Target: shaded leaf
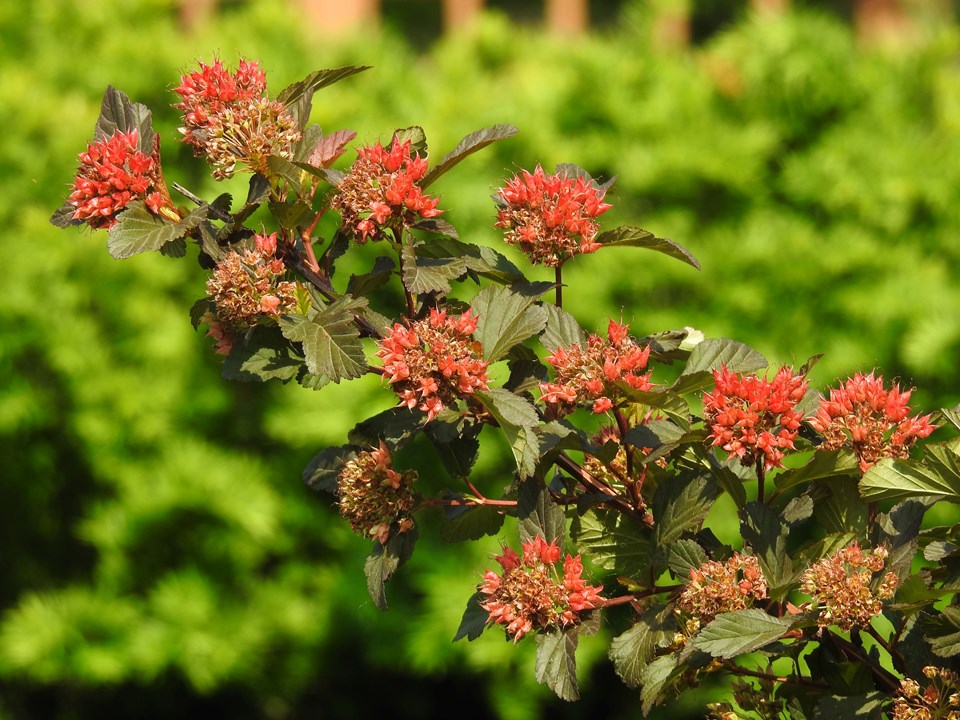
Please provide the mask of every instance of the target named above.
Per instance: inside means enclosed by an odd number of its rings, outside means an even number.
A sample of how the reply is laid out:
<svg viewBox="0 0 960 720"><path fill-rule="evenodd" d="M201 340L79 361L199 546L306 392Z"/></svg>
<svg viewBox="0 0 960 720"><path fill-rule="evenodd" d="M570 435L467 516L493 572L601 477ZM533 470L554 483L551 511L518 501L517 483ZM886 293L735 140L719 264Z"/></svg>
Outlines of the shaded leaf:
<svg viewBox="0 0 960 720"><path fill-rule="evenodd" d="M746 653L752 652L782 637L792 627L792 619L774 617L757 608L722 613L704 627L691 641L694 647L716 657L730 659Z"/></svg>
<svg viewBox="0 0 960 720"><path fill-rule="evenodd" d="M300 194L303 169L284 157L274 155L269 157L267 163L271 178L276 178L283 179L291 190L298 195Z"/></svg>
<svg viewBox="0 0 960 720"><path fill-rule="evenodd" d="M421 411L401 406L387 409L357 424L348 434L348 439L353 444L365 448L378 447L382 441L393 452L405 444L422 430L427 421L427 415Z"/></svg>
<svg viewBox="0 0 960 720"><path fill-rule="evenodd" d="M151 111L143 104L131 102L126 94L111 85L107 87L102 100L100 113L95 127L94 136L95 141L108 139L118 132L128 133L135 129L138 133L138 150L148 155L154 152L155 135L151 123Z"/></svg>
<svg viewBox="0 0 960 720"><path fill-rule="evenodd" d="M478 322L474 337L483 345L484 361L494 361L506 355L509 350L519 343L543 330L547 322L547 313L542 306L534 304L535 298L525 296L517 293L508 288L491 285L480 291L470 303Z"/></svg>
<svg viewBox="0 0 960 720"><path fill-rule="evenodd" d="M346 66L338 68L320 70L311 73L303 80L292 84L279 93L277 100L285 105L292 116L301 128L305 125L309 118L312 108L312 98L315 91L358 73L367 70L370 66Z"/></svg>
<svg viewBox="0 0 960 720"><path fill-rule="evenodd" d="M409 141L411 145L411 153L417 153L422 157L426 157L428 153L428 147L425 133L422 127L418 126L412 126L394 131L390 144L391 149L396 142L401 144ZM420 187L424 187L421 179Z"/></svg>
<svg viewBox="0 0 960 720"><path fill-rule="evenodd" d="M698 390L708 387L713 381L713 371L726 367L730 372L749 373L767 367L768 361L758 352L745 344L725 338L708 338L697 344L692 350L683 371L672 388L675 392L684 393Z"/></svg>
<svg viewBox="0 0 960 720"><path fill-rule="evenodd" d="M501 283L512 283L524 279L523 273L502 254L491 248L467 243L452 237L439 237L416 246L416 254L421 257L444 258L461 258L468 270Z"/></svg>
<svg viewBox="0 0 960 720"><path fill-rule="evenodd" d="M81 225L85 222L74 217L76 209L68 200L56 210L50 218L50 222L55 226L61 228Z"/></svg>
<svg viewBox="0 0 960 720"><path fill-rule="evenodd" d="M182 218L180 222L173 222L155 215L148 210L142 201L132 201L117 217L117 222L109 231L107 246L110 255L117 259L124 259L140 253L159 250L164 246L183 237L196 227L206 218L208 206L201 206Z"/></svg>
<svg viewBox="0 0 960 720"><path fill-rule="evenodd" d="M347 293L355 297L364 296L368 294L373 290L388 282L395 268L395 264L391 258L384 256L380 256L375 259L373 269L368 273L357 275L351 275L347 287Z"/></svg>
<svg viewBox="0 0 960 720"><path fill-rule="evenodd" d="M367 579L367 586L371 598L380 610L388 610L385 588L385 584L393 575L398 568L411 557L417 537L417 529L415 525L410 531L396 535L390 538L385 546L376 540L372 551L365 563L364 571Z"/></svg>
<svg viewBox="0 0 960 720"><path fill-rule="evenodd" d="M539 632L536 638L536 664L535 669L537 682L550 687L562 700L573 701L580 699L576 675L576 663L575 654L578 643L578 635L576 626L562 631Z"/></svg>
<svg viewBox="0 0 960 720"><path fill-rule="evenodd" d="M503 525L504 515L501 509L490 505L475 505L471 506L449 506L444 509L441 536L445 542L460 542L470 540L476 540L488 535L495 535Z"/></svg>
<svg viewBox="0 0 960 720"><path fill-rule="evenodd" d="M451 411L446 418L446 412L442 412L431 422L426 425L425 432L434 445L442 462L449 473L454 477L467 477L476 461L479 450L479 435L482 426L478 423L469 423L457 413Z"/></svg>
<svg viewBox="0 0 960 720"><path fill-rule="evenodd" d="M458 233L455 227L449 222L439 217L433 218L425 218L410 226L410 228L428 231L449 238L454 239L458 239Z"/></svg>
<svg viewBox="0 0 960 720"><path fill-rule="evenodd" d="M632 627L612 640L608 654L619 677L630 688L640 687L644 670L654 655L657 648L667 647L673 642L676 628L672 605L656 605L647 609Z"/></svg>
<svg viewBox="0 0 960 720"><path fill-rule="evenodd" d="M480 604L485 595L478 591L471 596L467 603L459 628L453 640L455 642L463 638L472 641L478 638L487 625L489 615L488 611L484 610Z"/></svg>
<svg viewBox="0 0 960 720"><path fill-rule="evenodd" d="M302 343L308 369L310 373L328 378L333 382L359 377L366 372L366 359L358 330L353 321L354 313L365 306L365 300L346 297L338 300L305 318L298 315L285 315L279 320L284 336L291 340Z"/></svg>
<svg viewBox="0 0 960 720"><path fill-rule="evenodd" d="M268 205L269 210L280 226L287 228L294 228L307 226L312 222L316 215L312 208L307 204L294 198L293 200L281 203L271 202Z"/></svg>
<svg viewBox="0 0 960 720"><path fill-rule="evenodd" d="M698 542L688 538L680 538L669 545L667 552L667 562L668 566L675 577L684 581L690 578L690 570L698 568L710 559Z"/></svg>
<svg viewBox="0 0 960 720"><path fill-rule="evenodd" d="M637 247L650 249L681 261L699 270L700 264L693 255L679 244L671 240L657 237L653 233L634 227L623 226L599 233L594 241L605 246Z"/></svg>
<svg viewBox="0 0 960 720"><path fill-rule="evenodd" d="M519 131L515 126L507 124L501 124L473 132L464 137L455 148L442 158L435 166L430 169L421 180L420 186L425 188L471 154L493 143L516 135Z"/></svg>
<svg viewBox="0 0 960 720"><path fill-rule="evenodd" d="M655 522L653 543L658 547L664 547L678 539L684 532L692 528L704 519L713 503L719 495L719 490L714 479L707 475L694 475L689 473L680 475L669 482L660 484L654 496L652 509Z"/></svg>
<svg viewBox="0 0 960 720"><path fill-rule="evenodd" d="M678 670L678 657L675 653L656 658L642 669L640 677L640 693L643 715L648 715L651 709L659 702L662 693L669 685Z"/></svg>
<svg viewBox="0 0 960 720"><path fill-rule="evenodd" d="M787 540L790 528L770 507L758 502L751 502L746 505L741 513L741 535L754 551L768 584L770 597L779 600L783 598L793 581L802 569L795 570L792 557L787 551Z"/></svg>
<svg viewBox="0 0 960 720"><path fill-rule="evenodd" d="M296 376L304 361L293 352L290 344L275 327L255 327L234 343L228 356L224 359L222 375L225 379L245 382L256 381L263 382L273 379L288 381Z"/></svg>
<svg viewBox="0 0 960 720"><path fill-rule="evenodd" d="M856 456L852 451L844 449L837 450L817 450L803 466L782 471L775 478L775 485L782 490L817 480L833 478L838 476L851 477L859 473L859 462Z"/></svg>
<svg viewBox="0 0 960 720"><path fill-rule="evenodd" d="M326 448L315 456L305 469L302 476L305 484L313 490L321 490L332 493L336 493L338 488L338 476L346 462L355 456L355 449L348 446L334 446Z"/></svg>
<svg viewBox="0 0 960 720"><path fill-rule="evenodd" d="M939 613L931 613L925 612L920 615L920 622L924 638L929 643L931 651L939 657L951 657L960 653L960 607L950 604Z"/></svg>
<svg viewBox="0 0 960 720"><path fill-rule="evenodd" d="M541 337L544 346L552 352L561 347L568 348L576 344L585 347L587 340L587 335L573 316L555 305L551 304L546 304L542 306L547 316L546 324Z"/></svg>
<svg viewBox="0 0 960 720"><path fill-rule="evenodd" d="M464 275L468 268L465 260L460 257L446 257L440 258L418 257L414 246L406 243L401 250L402 268L402 279L404 286L409 292L417 294L424 293L437 293L446 294L451 291L451 282Z"/></svg>
<svg viewBox="0 0 960 720"><path fill-rule="evenodd" d="M882 718L884 706L888 700L887 696L878 690L870 693L847 696L833 696L823 697L818 703L816 709L815 720L828 720L862 718L866 720L878 720Z"/></svg>
<svg viewBox="0 0 960 720"><path fill-rule="evenodd" d="M526 543L539 536L548 542L557 542L558 547L563 549L566 525L564 510L552 501L548 488L541 482L535 479L530 479L520 483L517 500L517 513L519 521L519 531L521 542Z"/></svg>

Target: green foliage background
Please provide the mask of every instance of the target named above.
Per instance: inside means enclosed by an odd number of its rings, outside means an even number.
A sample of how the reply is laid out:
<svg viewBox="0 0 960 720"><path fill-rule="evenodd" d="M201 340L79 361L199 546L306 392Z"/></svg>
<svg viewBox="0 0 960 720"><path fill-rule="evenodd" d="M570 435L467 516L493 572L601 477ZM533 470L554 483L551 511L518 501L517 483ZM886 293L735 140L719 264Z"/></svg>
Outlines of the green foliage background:
<svg viewBox="0 0 960 720"><path fill-rule="evenodd" d="M397 128L420 123L440 155L471 130L506 121L521 127L521 134L472 158L437 184L448 218L473 242L498 244L489 194L518 166L575 162L599 176L619 176L606 226L629 222L678 240L703 262L702 273L655 254L610 250L567 265L565 304L589 328L621 314L638 335L685 325L752 344L776 362L798 363L823 351L813 379L822 387L850 371L877 369L920 387L914 407L932 409L960 401L960 285L955 281L960 257L960 36L945 27L914 49L892 55L858 50L847 26L826 17L802 13L774 21L746 18L687 54L651 51L646 16L628 3L616 31L572 41L552 38L491 15L474 31L416 50L389 33L332 41L309 40L286 2L227 4L215 23L191 35L180 30L170 1L0 3L0 117L0 217L4 231L4 279L0 305L0 718L171 717L194 711L230 718L348 717L383 711L428 718L454 697L461 717L636 717L637 696L618 684L604 658L604 636L581 647L585 700L565 707L533 683L532 647L513 647L493 631L474 644L450 644L463 607L499 541L445 547L428 519L418 551L391 586L391 613L381 614L367 599L361 565L369 547L299 482L300 471L317 449L342 441L349 427L394 399L373 377L311 393L298 388L225 383L207 341L191 329L186 310L204 291L204 274L194 263L147 255L116 263L104 252L104 235L54 229L47 220L66 194L78 154L90 137L104 87L111 83L154 110L168 177L211 197L216 192L203 164L178 142L170 89L183 69L218 52L230 64L241 54L262 60L274 92L317 68L369 63L375 69L317 94L313 116L327 130L353 127L366 142ZM510 463L496 446L482 455L476 476L484 488L508 483ZM430 460L406 457L430 483ZM675 718L702 700L662 713Z"/></svg>

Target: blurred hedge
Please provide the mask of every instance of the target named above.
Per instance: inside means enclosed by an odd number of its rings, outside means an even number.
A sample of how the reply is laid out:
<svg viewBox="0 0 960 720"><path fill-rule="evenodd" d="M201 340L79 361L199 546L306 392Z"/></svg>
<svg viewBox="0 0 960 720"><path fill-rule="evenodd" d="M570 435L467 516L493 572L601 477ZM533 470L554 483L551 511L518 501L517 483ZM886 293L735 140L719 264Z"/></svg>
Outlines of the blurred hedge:
<svg viewBox="0 0 960 720"><path fill-rule="evenodd" d="M190 328L186 310L204 291L204 275L195 264L155 256L112 262L99 235L57 231L46 220L64 196L108 82L154 109L169 178L213 194L202 163L178 142L169 88L197 58L260 58L274 92L316 68L369 63L375 70L321 92L313 116L328 130L351 127L363 142L410 124L423 124L433 149L441 155L467 132L499 121L518 124L522 134L471 159L437 184L450 219L474 242L497 244L490 193L515 167L572 162L618 181L607 223L634 223L682 242L703 262L701 274L653 254L607 251L568 265L569 307L589 328L621 313L638 334L687 325L753 344L775 362L803 362L810 354L827 353L814 375L821 387L842 373L877 367L923 389L914 397L921 408L954 405L960 397L960 286L955 281L960 253L960 70L956 29L948 28L910 52L892 56L859 51L845 25L807 13L766 21L748 18L689 54L651 52L644 13L628 9L615 33L568 42L490 16L470 34L447 38L419 53L392 35L321 42L307 38L284 3L229 4L214 25L184 36L170 2L41 1L0 5L0 112L0 213L5 225L5 290L0 308L0 455L5 465L0 490L0 718L167 717L193 711L232 718L337 717L386 711L429 717L453 693L463 717L515 717L636 716L635 697L612 678L600 641L584 646L585 700L563 708L532 683L531 648L515 648L492 633L472 645L450 645L461 611L498 540L467 548L442 546L433 527L391 589L392 611L383 616L366 599L361 567L368 546L298 481L311 453L340 439L371 407L388 407L393 397L369 378L313 395L298 388L224 383L207 342ZM507 482L509 467L495 447L480 459L477 480L490 489ZM430 477L429 457L405 457Z"/></svg>

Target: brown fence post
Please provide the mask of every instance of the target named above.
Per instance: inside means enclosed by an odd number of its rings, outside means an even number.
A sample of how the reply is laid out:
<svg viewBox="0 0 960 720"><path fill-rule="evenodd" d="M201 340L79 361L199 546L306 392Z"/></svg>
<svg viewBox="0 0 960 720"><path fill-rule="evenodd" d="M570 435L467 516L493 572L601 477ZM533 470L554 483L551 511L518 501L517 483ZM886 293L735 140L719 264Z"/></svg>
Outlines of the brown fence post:
<svg viewBox="0 0 960 720"><path fill-rule="evenodd" d="M327 35L339 32L379 27L380 21L380 0L299 0L300 6L304 13L308 32L315 34Z"/></svg>
<svg viewBox="0 0 960 720"><path fill-rule="evenodd" d="M483 8L484 4L484 0L443 0L443 26L445 31L448 32L459 28L468 26L475 18Z"/></svg>
<svg viewBox="0 0 960 720"><path fill-rule="evenodd" d="M589 9L587 0L546 0L546 25L552 31L568 34L575 34L584 32L589 27Z"/></svg>

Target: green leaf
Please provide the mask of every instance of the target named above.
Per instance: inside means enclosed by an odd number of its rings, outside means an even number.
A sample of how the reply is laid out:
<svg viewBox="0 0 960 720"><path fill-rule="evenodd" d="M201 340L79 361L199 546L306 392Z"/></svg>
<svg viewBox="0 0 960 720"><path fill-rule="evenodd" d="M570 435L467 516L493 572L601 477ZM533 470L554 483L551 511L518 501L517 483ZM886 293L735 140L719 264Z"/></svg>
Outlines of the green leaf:
<svg viewBox="0 0 960 720"><path fill-rule="evenodd" d="M284 315L279 322L285 338L302 343L309 373L329 378L334 383L362 376L366 371L366 359L358 330L354 323L354 312L366 306L366 301L347 296L313 313L307 318L297 315Z"/></svg>
<svg viewBox="0 0 960 720"><path fill-rule="evenodd" d="M212 312L215 307L213 303L209 297L203 297L198 300L191 306L190 313L191 323L195 331L197 330L207 312Z"/></svg>
<svg viewBox="0 0 960 720"><path fill-rule="evenodd" d="M385 588L385 584L393 575L398 568L411 557L417 537L417 528L413 527L410 531L396 535L390 538L385 546L376 540L372 551L365 563L365 572L369 594L377 607L384 611L388 609Z"/></svg>
<svg viewBox="0 0 960 720"><path fill-rule="evenodd" d="M446 294L451 291L451 281L455 280L466 274L468 269L465 259L460 257L431 258L427 257L418 257L416 249L412 244L405 244L401 250L402 270L402 279L404 286L409 292L417 294L424 293L435 293Z"/></svg>
<svg viewBox="0 0 960 720"><path fill-rule="evenodd" d="M936 614L925 612L921 614L920 621L924 634L924 639L928 642L933 653L941 658L952 657L960 653L960 607L951 604Z"/></svg>
<svg viewBox="0 0 960 720"><path fill-rule="evenodd" d="M587 335L573 316L555 305L551 304L546 304L542 306L547 316L546 325L541 337L544 346L552 352L561 347L568 348L576 344L585 347L587 340Z"/></svg>
<svg viewBox="0 0 960 720"><path fill-rule="evenodd" d="M884 458L871 467L863 476L859 485L861 496L867 501L932 496L954 502L960 502L960 457L951 445L927 445L925 462Z"/></svg>
<svg viewBox="0 0 960 720"><path fill-rule="evenodd" d="M749 373L767 367L768 361L758 352L745 344L725 338L708 338L699 343L693 348L682 373L672 387L674 392L683 393L699 390L708 387L713 380L713 371L726 367L730 372Z"/></svg>
<svg viewBox="0 0 960 720"><path fill-rule="evenodd" d="M124 259L140 253L159 250L166 244L183 237L200 224L206 218L208 207L204 206L199 207L176 223L152 214L140 200L131 202L118 216L116 224L110 228L107 245L108 250L115 259Z"/></svg>
<svg viewBox="0 0 960 720"><path fill-rule="evenodd" d="M303 472L303 482L313 490L321 490L332 493L336 493L338 488L338 477L345 463L355 456L355 448L348 446L335 446L326 448L314 457Z"/></svg>
<svg viewBox="0 0 960 720"><path fill-rule="evenodd" d="M791 556L787 551L787 540L790 530L789 526L769 507L759 502L751 502L746 505L741 514L741 535L754 551L769 586L769 595L776 600L783 599L795 579L803 569L795 570Z"/></svg>
<svg viewBox="0 0 960 720"><path fill-rule="evenodd" d="M813 491L816 502L814 512L816 522L828 532L846 532L861 533L868 523L868 506L861 500L857 487L857 480L852 477L839 477L828 481L818 482Z"/></svg>
<svg viewBox="0 0 960 720"><path fill-rule="evenodd" d="M651 709L660 701L662 692L668 687L678 670L679 656L675 653L656 658L642 669L640 677L640 697L644 716L648 715Z"/></svg>
<svg viewBox="0 0 960 720"><path fill-rule="evenodd" d="M432 218L425 218L410 226L413 229L423 230L443 236L452 239L458 239L458 233L456 229L450 222L438 217Z"/></svg>
<svg viewBox="0 0 960 720"><path fill-rule="evenodd" d="M299 196L301 189L301 182L303 173L302 169L290 161L283 157L274 155L269 157L267 163L269 172L271 178L283 179L291 190Z"/></svg>
<svg viewBox="0 0 960 720"><path fill-rule="evenodd" d="M392 148L397 142L401 144L409 141L411 145L411 153L417 153L422 157L426 157L428 153L428 146L426 136L422 127L418 126L412 126L395 130L392 136L389 148Z"/></svg>
<svg viewBox="0 0 960 720"><path fill-rule="evenodd" d="M539 421L536 410L530 401L507 390L496 388L492 388L486 391L474 393L474 397L481 402L494 417L505 435L515 459L521 480L534 474L539 456L539 443L536 431Z"/></svg>
<svg viewBox="0 0 960 720"><path fill-rule="evenodd" d="M478 591L472 595L468 601L458 630L453 640L455 642L465 637L468 641L472 641L478 638L488 623L489 613L483 609L480 603L484 598L484 594Z"/></svg>
<svg viewBox="0 0 960 720"><path fill-rule="evenodd" d="M295 198L291 200L283 203L271 202L268 205L269 210L280 226L286 228L295 228L307 226L312 222L316 215L312 208L307 204Z"/></svg>
<svg viewBox="0 0 960 720"><path fill-rule="evenodd" d="M676 629L672 605L662 604L649 607L631 628L612 640L608 654L617 674L629 688L641 687L641 680L644 670L655 654L656 649L669 646L673 641Z"/></svg>
<svg viewBox="0 0 960 720"><path fill-rule="evenodd" d="M671 480L660 484L653 498L653 514L655 521L653 542L656 547L664 547L678 539L681 535L704 519L720 493L715 481L711 476L685 473Z"/></svg>
<svg viewBox="0 0 960 720"><path fill-rule="evenodd" d="M425 426L425 432L434 445L442 462L449 473L454 477L463 478L468 477L477 459L479 450L479 434L482 428L481 424L467 421L459 413L446 409Z"/></svg>
<svg viewBox="0 0 960 720"><path fill-rule="evenodd" d="M775 484L779 489L784 490L817 480L833 478L840 476L847 477L853 476L859 473L859 463L856 456L852 451L844 449L824 451L820 449L814 453L807 463L802 466L782 471L775 477Z"/></svg>
<svg viewBox="0 0 960 720"><path fill-rule="evenodd" d="M357 275L351 275L347 287L347 293L355 297L365 296L375 289L388 282L396 266L390 257L380 256L375 259L373 269L368 273Z"/></svg>
<svg viewBox="0 0 960 720"><path fill-rule="evenodd" d="M669 545L667 556L667 565L677 579L686 580L690 578L690 570L697 569L709 559L700 544L690 538L680 538Z"/></svg>
<svg viewBox="0 0 960 720"><path fill-rule="evenodd" d="M451 152L446 155L432 168L425 174L420 183L421 187L426 188L436 180L464 159L475 152L495 142L512 137L520 131L515 126L507 124L501 124L473 132L464 137Z"/></svg>
<svg viewBox="0 0 960 720"><path fill-rule="evenodd" d="M370 66L345 66L340 68L319 70L310 74L303 80L288 86L277 96L277 100L285 105L300 127L304 127L309 118L312 108L312 96L315 91L358 73L367 70Z"/></svg>
<svg viewBox="0 0 960 720"><path fill-rule="evenodd" d="M657 237L653 233L634 227L622 226L601 233L597 236L595 241L605 246L637 247L650 249L681 261L699 270L700 264L693 255L679 244L671 240Z"/></svg>
<svg viewBox="0 0 960 720"><path fill-rule="evenodd" d="M519 485L517 503L517 513L519 521L519 531L521 542L529 542L539 536L548 542L555 542L562 550L566 527L566 519L563 509L552 501L549 490L543 483L536 479L528 479Z"/></svg>
<svg viewBox="0 0 960 720"><path fill-rule="evenodd" d="M849 696L833 696L823 697L817 704L815 720L828 720L861 718L865 720L881 720L884 706L889 698L879 690L868 693Z"/></svg>
<svg viewBox="0 0 960 720"><path fill-rule="evenodd" d="M159 248L159 252L164 256L176 258L183 258L186 254L186 243L185 239L181 237L164 244Z"/></svg>
<svg viewBox="0 0 960 720"><path fill-rule="evenodd" d="M255 327L235 343L223 364L222 375L225 379L245 382L256 381L263 382L273 379L287 381L296 377L304 361L293 353L291 345L275 327Z"/></svg>
<svg viewBox="0 0 960 720"><path fill-rule="evenodd" d="M467 243L452 237L439 237L416 246L417 257L428 258L458 258L463 260L467 270L501 283L513 283L523 279L524 275L516 266L503 255L491 248Z"/></svg>
<svg viewBox="0 0 960 720"><path fill-rule="evenodd" d="M619 512L600 508L592 508L574 521L575 541L579 550L600 568L631 578L645 576L650 568L650 557L651 547L645 533L645 527L635 520Z"/></svg>
<svg viewBox="0 0 960 720"><path fill-rule="evenodd" d="M535 304L535 298L519 294L508 288L490 285L479 292L470 304L478 321L478 326L474 336L482 344L484 352L484 360L492 362L504 356L517 344L543 330L547 322L547 313L543 307Z"/></svg>
<svg viewBox="0 0 960 720"><path fill-rule="evenodd" d="M503 525L504 517L502 509L489 505L475 505L471 506L463 506L445 507L441 529L441 536L445 542L460 542L470 540L476 540L488 535L495 535Z"/></svg>
<svg viewBox="0 0 960 720"><path fill-rule="evenodd" d="M728 659L757 650L785 635L792 625L793 619L774 617L757 608L722 613L704 627L691 641L694 647L716 657Z"/></svg>
<svg viewBox="0 0 960 720"><path fill-rule="evenodd" d="M575 654L578 643L578 634L576 626L560 631L540 632L536 638L536 663L535 670L537 682L549 686L562 700L573 701L580 699L576 675L576 663Z"/></svg>
<svg viewBox="0 0 960 720"><path fill-rule="evenodd" d="M940 413L943 417L945 419L953 425L955 429L960 430L960 405L959 405L951 409L941 409Z"/></svg>
<svg viewBox="0 0 960 720"><path fill-rule="evenodd" d="M108 139L118 132L128 133L135 129L138 133L138 150L149 155L154 152L155 135L151 123L151 111L143 104L131 102L126 94L109 85L103 97L101 108L94 132L95 141Z"/></svg>

